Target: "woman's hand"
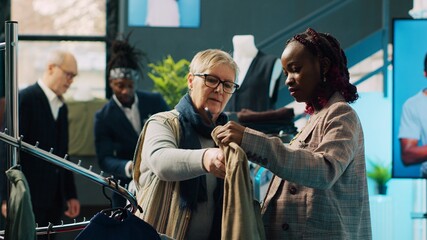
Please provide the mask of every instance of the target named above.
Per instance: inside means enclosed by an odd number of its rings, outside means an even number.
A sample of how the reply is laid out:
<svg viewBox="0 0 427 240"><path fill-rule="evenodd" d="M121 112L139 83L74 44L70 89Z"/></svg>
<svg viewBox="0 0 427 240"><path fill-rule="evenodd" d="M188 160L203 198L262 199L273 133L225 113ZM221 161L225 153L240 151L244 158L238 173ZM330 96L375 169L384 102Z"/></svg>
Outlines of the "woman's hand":
<svg viewBox="0 0 427 240"><path fill-rule="evenodd" d="M219 178L225 179L225 162L224 155L221 149L217 148L208 148L210 149L206 150L203 156L203 166L207 172L208 172Z"/></svg>
<svg viewBox="0 0 427 240"><path fill-rule="evenodd" d="M229 121L228 123L216 130L218 139L222 144L227 145L231 142L234 142L239 145L241 144L244 132L246 127L243 126L233 121Z"/></svg>

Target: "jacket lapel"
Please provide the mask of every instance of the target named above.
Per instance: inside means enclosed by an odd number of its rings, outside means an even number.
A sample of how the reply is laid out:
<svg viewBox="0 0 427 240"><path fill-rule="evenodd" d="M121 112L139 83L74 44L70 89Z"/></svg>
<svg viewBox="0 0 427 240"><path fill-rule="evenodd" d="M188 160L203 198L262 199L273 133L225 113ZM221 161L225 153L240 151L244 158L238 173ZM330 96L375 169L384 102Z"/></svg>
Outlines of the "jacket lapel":
<svg viewBox="0 0 427 240"><path fill-rule="evenodd" d="M334 93L329 100L327 104L323 109L316 113L311 116L306 125L296 137L291 141L291 145L300 147L301 148L305 148L307 143L306 142L307 139L311 134L314 129L314 128L323 117L326 113L328 108L333 104L337 102L345 101L343 97L338 93Z"/></svg>
<svg viewBox="0 0 427 240"><path fill-rule="evenodd" d="M120 126L121 130L119 131L127 131L123 133L126 134L126 132L133 134L133 135L137 136L140 134L135 131L135 130L127 117L120 107L112 100L110 103L111 103L111 108L112 116L116 116L112 121L116 122L113 124L118 127Z"/></svg>

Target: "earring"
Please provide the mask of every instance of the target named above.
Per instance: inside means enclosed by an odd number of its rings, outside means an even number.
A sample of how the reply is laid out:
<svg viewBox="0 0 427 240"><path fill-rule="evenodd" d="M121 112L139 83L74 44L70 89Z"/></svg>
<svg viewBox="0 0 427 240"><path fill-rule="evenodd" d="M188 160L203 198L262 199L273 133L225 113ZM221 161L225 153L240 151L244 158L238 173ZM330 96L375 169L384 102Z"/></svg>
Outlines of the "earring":
<svg viewBox="0 0 427 240"><path fill-rule="evenodd" d="M324 76L323 81L325 84L327 80L325 76Z"/></svg>

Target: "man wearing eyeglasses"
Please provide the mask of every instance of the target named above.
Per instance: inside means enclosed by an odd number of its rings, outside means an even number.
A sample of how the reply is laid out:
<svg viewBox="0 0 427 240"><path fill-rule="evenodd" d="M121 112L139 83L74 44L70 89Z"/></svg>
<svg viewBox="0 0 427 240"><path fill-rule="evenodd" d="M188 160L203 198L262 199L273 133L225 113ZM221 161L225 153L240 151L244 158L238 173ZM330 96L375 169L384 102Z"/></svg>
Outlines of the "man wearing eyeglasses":
<svg viewBox="0 0 427 240"><path fill-rule="evenodd" d="M70 52L60 51L56 51L51 53L45 66L44 72L41 78L34 84L24 89L19 92L19 132L23 137L23 141L32 144L39 143L38 148L48 151L53 148L52 153L60 157L64 157L67 153L68 149L68 123L67 116L68 110L63 100L63 96L69 88L78 72L77 62L74 56ZM80 204L77 199L76 188L73 175L70 171L63 169L31 155L21 152L20 165L29 185L33 210L35 219L39 227L47 226L49 222L59 225L63 214L70 218L74 218L78 216L80 211Z"/></svg>

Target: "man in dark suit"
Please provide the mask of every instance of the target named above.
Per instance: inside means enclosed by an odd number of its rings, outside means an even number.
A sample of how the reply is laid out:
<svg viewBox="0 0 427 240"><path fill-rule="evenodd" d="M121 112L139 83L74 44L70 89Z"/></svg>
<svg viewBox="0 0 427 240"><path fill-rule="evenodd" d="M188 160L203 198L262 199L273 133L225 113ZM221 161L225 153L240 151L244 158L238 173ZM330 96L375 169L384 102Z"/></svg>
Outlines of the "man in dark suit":
<svg viewBox="0 0 427 240"><path fill-rule="evenodd" d="M19 134L24 136L24 141L31 144L39 143L38 148L48 151L53 147L53 154L64 157L68 150L68 131L67 108L63 101L63 95L69 88L78 72L76 59L71 53L63 51L55 51L49 56L43 76L34 84L24 89L19 92ZM49 222L59 224L63 214L71 218L78 216L80 211L80 204L77 197L73 174L67 170L63 169L31 155L26 153L21 153L20 162L21 168L27 179L29 186L35 219L39 226L47 226Z"/></svg>
<svg viewBox="0 0 427 240"><path fill-rule="evenodd" d="M124 186L130 182L133 168L133 157L139 134L146 120L149 116L159 112L169 110L168 106L163 98L160 94L142 91L135 91L135 87L141 77L138 67L138 59L134 48L129 45L127 41L117 41L113 42L113 52L110 60L108 66L109 85L113 93L113 95L107 104L95 114L94 126L95 136L95 147L99 165L101 169L109 174L113 175L115 180L120 180L120 185ZM113 207L124 207L126 204L126 200L118 194L113 193Z"/></svg>

